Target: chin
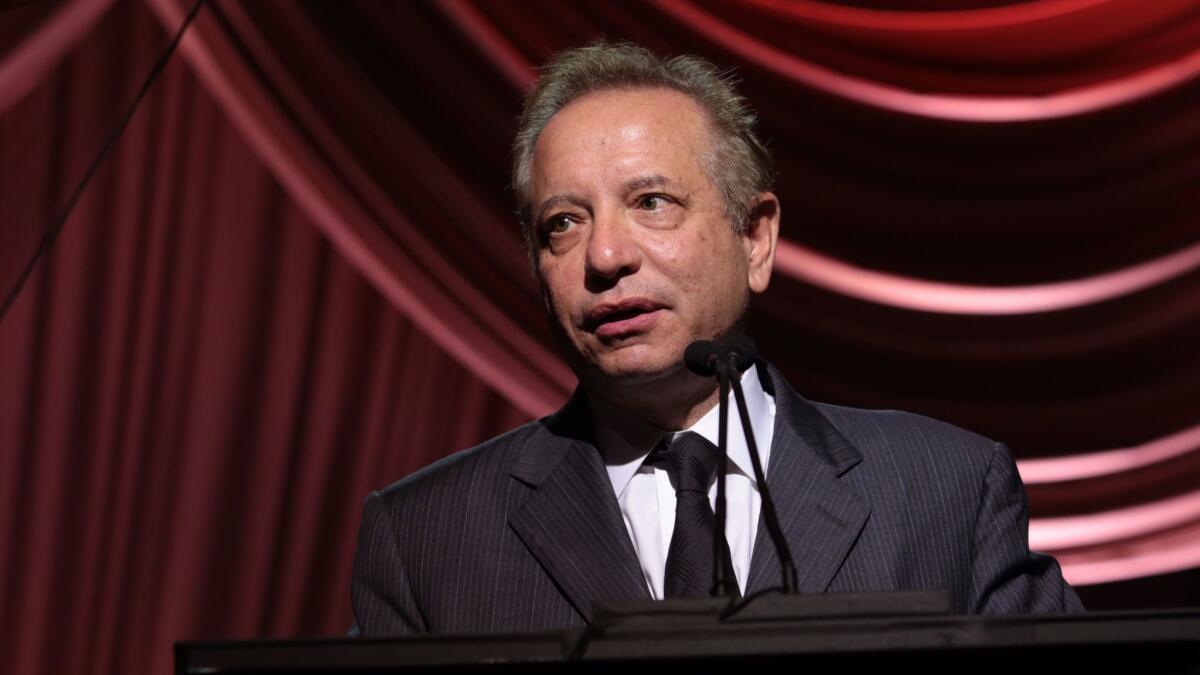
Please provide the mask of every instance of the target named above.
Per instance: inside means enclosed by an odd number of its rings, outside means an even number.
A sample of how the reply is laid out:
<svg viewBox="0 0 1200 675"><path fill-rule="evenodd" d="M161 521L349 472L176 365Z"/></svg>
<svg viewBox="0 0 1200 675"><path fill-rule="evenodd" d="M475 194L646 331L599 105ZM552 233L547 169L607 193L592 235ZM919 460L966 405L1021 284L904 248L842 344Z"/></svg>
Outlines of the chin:
<svg viewBox="0 0 1200 675"><path fill-rule="evenodd" d="M589 364L588 369L594 378L610 384L633 385L653 382L676 374L683 371L682 354L666 354L656 350L641 350L634 347L605 355Z"/></svg>

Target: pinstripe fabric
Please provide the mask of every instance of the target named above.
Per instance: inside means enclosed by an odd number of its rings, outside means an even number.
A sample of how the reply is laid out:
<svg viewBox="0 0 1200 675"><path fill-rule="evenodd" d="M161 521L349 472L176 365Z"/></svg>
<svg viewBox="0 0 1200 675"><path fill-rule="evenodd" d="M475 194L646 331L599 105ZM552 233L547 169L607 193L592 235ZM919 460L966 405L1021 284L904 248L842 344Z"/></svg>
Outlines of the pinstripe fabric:
<svg viewBox="0 0 1200 675"><path fill-rule="evenodd" d="M352 601L357 622L364 634L424 632L500 632L550 630L585 624L594 600L649 597L612 488L590 434L584 406L578 394L561 411L446 459L366 498L352 585ZM941 422L897 411L868 411L808 402L796 394L773 367L759 363L778 409L767 480L798 567L801 591L812 593L947 588L960 612L1013 613L1083 610L1053 559L1027 551L1027 501L1014 464L1004 446ZM761 521L747 585L748 593L780 583L780 565Z"/></svg>

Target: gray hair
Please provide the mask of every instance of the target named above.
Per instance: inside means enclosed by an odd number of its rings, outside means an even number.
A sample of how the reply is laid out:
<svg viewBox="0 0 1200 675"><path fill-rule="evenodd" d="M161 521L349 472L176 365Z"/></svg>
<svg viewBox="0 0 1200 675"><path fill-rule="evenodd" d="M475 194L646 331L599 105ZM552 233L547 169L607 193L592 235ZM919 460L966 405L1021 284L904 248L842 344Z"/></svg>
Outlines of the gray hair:
<svg viewBox="0 0 1200 675"><path fill-rule="evenodd" d="M536 243L531 239L532 161L535 145L542 131L556 113L573 101L587 94L603 90L664 87L678 91L692 98L706 113L712 129L712 152L701 160L709 177L722 195L726 217L737 232L744 231L756 195L772 188L774 175L770 154L754 131L756 119L746 100L734 88L736 81L731 72L723 73L712 63L695 56L679 56L665 60L645 48L628 42L610 43L602 39L581 47L560 52L543 68L535 87L526 98L513 147L513 186L526 239L532 256Z"/></svg>

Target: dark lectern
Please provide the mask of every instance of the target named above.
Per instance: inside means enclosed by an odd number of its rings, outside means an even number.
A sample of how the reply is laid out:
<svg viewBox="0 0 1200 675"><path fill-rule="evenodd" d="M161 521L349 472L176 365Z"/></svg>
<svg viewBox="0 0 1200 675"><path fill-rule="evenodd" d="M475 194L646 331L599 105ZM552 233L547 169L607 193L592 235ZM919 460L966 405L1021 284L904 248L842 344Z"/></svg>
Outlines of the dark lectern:
<svg viewBox="0 0 1200 675"><path fill-rule="evenodd" d="M229 674L438 672L443 673L588 673L681 672L688 667L732 675L830 672L834 670L967 673L1096 672L1200 674L1200 609L1153 612L1112 612L1066 615L992 617L947 615L948 599L937 593L890 593L886 594L764 597L734 613L720 600L613 603L596 607L593 624L586 629L538 634L193 642L175 645L177 674L222 673Z"/></svg>

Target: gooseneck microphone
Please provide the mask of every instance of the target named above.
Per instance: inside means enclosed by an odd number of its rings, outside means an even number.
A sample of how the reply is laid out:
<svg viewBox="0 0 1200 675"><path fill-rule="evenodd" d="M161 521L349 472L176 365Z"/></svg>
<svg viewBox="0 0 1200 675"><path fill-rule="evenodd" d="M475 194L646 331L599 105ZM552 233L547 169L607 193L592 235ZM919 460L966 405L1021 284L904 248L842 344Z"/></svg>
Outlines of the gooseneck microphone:
<svg viewBox="0 0 1200 675"><path fill-rule="evenodd" d="M684 364L694 373L703 377L718 376L719 390L717 487L716 505L714 511L713 585L709 595L737 598L739 594L733 570L726 568L726 561L731 559L725 530L726 518L726 477L728 460L727 439L727 410L730 379L722 355L725 351L721 344L713 341L700 340L691 343L684 351Z"/></svg>
<svg viewBox="0 0 1200 675"><path fill-rule="evenodd" d="M714 565L713 595L736 595L736 589L730 592L731 571L724 569L725 551L728 547L725 531L726 510L725 479L728 458L727 438L728 394L732 387L754 474L761 493L762 513L766 527L781 564L783 593L795 593L798 586L795 564L779 523L751 428L748 411L740 380L740 373L752 366L757 356L757 346L749 336L738 335L722 342L702 340L691 343L684 351L684 362L691 372L703 377L717 376L720 390L719 402L718 461L717 501L715 510Z"/></svg>

